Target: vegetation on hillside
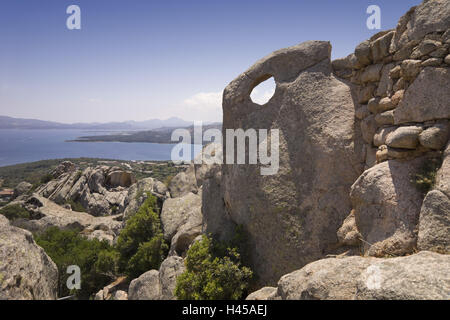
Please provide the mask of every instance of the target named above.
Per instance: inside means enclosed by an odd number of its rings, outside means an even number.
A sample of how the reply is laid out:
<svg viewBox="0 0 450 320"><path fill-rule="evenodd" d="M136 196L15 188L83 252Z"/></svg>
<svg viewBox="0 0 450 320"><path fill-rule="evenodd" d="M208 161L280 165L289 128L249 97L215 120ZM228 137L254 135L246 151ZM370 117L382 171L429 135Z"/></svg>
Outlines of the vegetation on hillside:
<svg viewBox="0 0 450 320"><path fill-rule="evenodd" d="M247 267L242 265L240 249L236 242L225 243L215 240L212 237L203 235L202 240L196 242L189 248L185 262L186 267L186 271L177 278L175 293L178 299L201 300L235 300L240 299L245 295L252 276L252 271Z"/></svg>
<svg viewBox="0 0 450 320"><path fill-rule="evenodd" d="M164 259L168 250L168 246L164 241L158 209L156 197L149 193L147 198L136 214L131 217L127 222L125 227L120 234L117 243L117 249L119 253L119 270L127 275L132 279L151 269L158 269L161 263Z"/></svg>
<svg viewBox="0 0 450 320"><path fill-rule="evenodd" d="M115 277L117 273L117 251L105 241L93 240L89 240L79 235L79 230L61 230L55 227L46 230L44 233L35 235L35 240L45 251L55 263L57 265L59 277L58 282L58 296L62 297L74 294L79 299L88 299L96 292L111 282ZM80 267L81 275L81 289L70 291L67 287L66 282L70 274L67 274L67 266L74 265Z"/></svg>
<svg viewBox="0 0 450 320"><path fill-rule="evenodd" d="M173 176L185 169L181 166L177 166L169 161L139 161L139 162L104 159L82 158L66 159L46 160L9 166L0 167L0 177L3 181L2 186L6 188L13 188L22 181L26 181L30 183L34 186L33 191L40 185L49 181L54 178L49 173L59 165L62 161L71 161L79 167L80 172L89 166L93 167L101 165L117 166L125 170L132 171L138 180L143 178L152 177L160 181L165 181L168 177Z"/></svg>
<svg viewBox="0 0 450 320"><path fill-rule="evenodd" d="M75 295L79 299L88 299L105 286L121 275L127 275L130 280L138 277L143 273L151 269L158 269L167 254L168 246L164 241L156 199L153 195L149 194L147 199L135 215L128 220L117 241L116 246L111 246L108 242L95 239L89 240L79 235L79 230L66 231L53 227L41 234L35 234L36 241L57 265L59 272L59 296ZM81 280L82 284L80 290L69 291L65 283L70 275L66 273L68 265L76 265L80 267L82 276Z"/></svg>
<svg viewBox="0 0 450 320"><path fill-rule="evenodd" d="M8 220L13 220L21 218L22 219L30 219L30 213L25 209L21 206L17 204L12 204L1 208L0 210L0 214L4 215Z"/></svg>

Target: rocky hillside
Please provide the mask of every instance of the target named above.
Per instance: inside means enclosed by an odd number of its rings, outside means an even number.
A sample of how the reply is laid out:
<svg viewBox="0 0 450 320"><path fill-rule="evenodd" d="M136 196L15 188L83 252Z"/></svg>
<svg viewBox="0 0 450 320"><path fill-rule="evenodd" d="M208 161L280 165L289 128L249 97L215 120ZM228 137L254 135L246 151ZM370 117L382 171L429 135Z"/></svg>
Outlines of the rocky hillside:
<svg viewBox="0 0 450 320"><path fill-rule="evenodd" d="M104 240L111 261L117 251L138 272L110 275L110 283L94 286L96 292L88 292L94 299L174 299L178 297L214 297L218 277L215 273L206 294L192 270L202 268L204 264L192 265L192 261L202 261L213 268L210 260L194 260L202 255L207 257L212 246L204 247L204 234L211 234L214 240L233 244L238 234L239 250L224 258L210 254L219 267L236 271L223 282L246 279L252 269L253 277L249 284L236 283L242 290L230 293L226 298L274 299L450 299L450 104L450 2L443 0L428 0L406 12L395 29L381 32L361 44L346 58L331 61L331 44L325 41L310 41L277 51L262 59L225 87L223 98L223 129L280 129L280 165L275 175L260 175L260 165L191 164L165 184L152 177L137 179L133 173L119 167L103 165L82 168L70 162L62 162L51 174L51 179L37 188L25 182L17 185L13 201L0 210L7 218L0 216L0 299L57 299L58 271L50 258L32 239L55 227L60 230L75 230L77 235L90 241ZM277 84L274 96L263 106L253 103L249 95L256 86L272 76ZM201 156L219 155L227 150L225 144L205 147ZM197 285L190 296L180 289L180 279ZM129 248L139 249L128 259ZM139 228L150 220L150 228ZM245 269L241 268L238 262L241 257Z"/></svg>
<svg viewBox="0 0 450 320"><path fill-rule="evenodd" d="M426 1L413 8L401 18L396 29L381 32L356 47L355 51L346 58L330 61L331 46L328 42L311 41L277 51L259 61L228 85L223 96L224 129L272 128L280 130L280 169L276 175L262 177L258 166L224 165L214 178L203 185L203 213L205 220L216 220L229 225L242 224L248 234L248 261L258 277L258 286L278 284L278 290L265 288L259 297L276 291L275 295L282 298L391 298L412 297L447 298L450 286L448 274L441 274L437 280L428 280L426 273L440 274L437 270L448 270L450 241L449 163L450 73L450 4L447 0ZM405 274L397 288L385 288L398 292L356 294L356 281L369 266L380 264L383 287L399 275L383 266L393 266L392 257L404 264ZM253 88L272 76L277 84L274 95L264 107L253 103L248 95ZM404 295L400 288L415 281L436 283L439 289ZM421 258L428 267L418 271L417 280L407 278L408 269L417 270L407 263ZM206 229L220 236L228 228L212 223ZM340 281L337 269L343 267L356 278L345 276ZM440 254L420 253L417 258L401 258L423 250L431 250ZM338 296L330 292L349 286L349 294ZM317 282L311 275L317 265ZM301 277L311 278L311 288ZM358 256L343 259L329 257L337 256ZM319 287L328 292L314 294ZM295 292L286 294L286 285Z"/></svg>

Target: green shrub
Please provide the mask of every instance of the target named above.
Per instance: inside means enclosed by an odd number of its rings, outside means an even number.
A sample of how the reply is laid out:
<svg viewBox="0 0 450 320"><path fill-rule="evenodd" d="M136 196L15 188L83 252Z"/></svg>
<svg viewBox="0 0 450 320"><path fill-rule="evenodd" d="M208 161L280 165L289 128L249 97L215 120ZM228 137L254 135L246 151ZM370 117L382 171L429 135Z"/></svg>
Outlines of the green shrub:
<svg viewBox="0 0 450 320"><path fill-rule="evenodd" d="M115 278L117 267L118 253L106 241L90 240L84 238L78 234L78 230L66 231L53 227L46 230L43 234L35 235L35 240L45 251L56 264L59 272L58 287L58 294L60 297L73 294L80 299L88 299L99 290L108 284ZM80 267L81 275L81 289L70 292L66 285L67 278L71 275L66 273L68 265L76 265Z"/></svg>
<svg viewBox="0 0 450 320"><path fill-rule="evenodd" d="M44 175L40 178L40 183L43 184L50 182L54 177L49 173L48 173Z"/></svg>
<svg viewBox="0 0 450 320"><path fill-rule="evenodd" d="M87 212L86 208L84 208L84 207L79 201L75 201L70 199L70 200L65 201L67 202L65 203L70 205L72 210L78 212Z"/></svg>
<svg viewBox="0 0 450 320"><path fill-rule="evenodd" d="M203 236L202 240L196 242L189 248L185 262L186 267L186 271L178 277L175 292L178 299L201 300L236 300L242 298L245 293L250 281L252 277L252 272L248 267L242 266L240 255L236 247L230 247L223 243L213 240L211 237Z"/></svg>
<svg viewBox="0 0 450 320"><path fill-rule="evenodd" d="M20 219L18 218L25 219L30 219L31 217L30 213L25 209L21 206L17 204L6 206L0 209L0 214L4 215L7 219L11 220Z"/></svg>
<svg viewBox="0 0 450 320"><path fill-rule="evenodd" d="M418 173L416 173L412 181L420 192L425 195L427 193L432 189L435 183L437 171L441 166L442 160L438 158L432 158L430 159L426 159L423 164Z"/></svg>
<svg viewBox="0 0 450 320"><path fill-rule="evenodd" d="M151 269L158 269L168 251L168 247L164 240L158 211L157 198L149 193L147 198L136 214L128 220L125 227L121 232L117 241L117 249L120 255L119 262L119 270L127 274L130 278L134 278Z"/></svg>

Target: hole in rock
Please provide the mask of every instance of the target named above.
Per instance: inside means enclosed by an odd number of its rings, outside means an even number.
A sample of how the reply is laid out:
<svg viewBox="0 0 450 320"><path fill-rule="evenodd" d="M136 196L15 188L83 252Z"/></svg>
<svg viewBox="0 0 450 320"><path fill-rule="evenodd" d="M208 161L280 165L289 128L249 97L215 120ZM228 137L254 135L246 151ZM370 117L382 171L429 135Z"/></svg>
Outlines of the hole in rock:
<svg viewBox="0 0 450 320"><path fill-rule="evenodd" d="M262 105L266 104L273 96L275 92L276 84L272 75L268 79L260 83L256 86L253 89L250 95L251 100L255 103Z"/></svg>

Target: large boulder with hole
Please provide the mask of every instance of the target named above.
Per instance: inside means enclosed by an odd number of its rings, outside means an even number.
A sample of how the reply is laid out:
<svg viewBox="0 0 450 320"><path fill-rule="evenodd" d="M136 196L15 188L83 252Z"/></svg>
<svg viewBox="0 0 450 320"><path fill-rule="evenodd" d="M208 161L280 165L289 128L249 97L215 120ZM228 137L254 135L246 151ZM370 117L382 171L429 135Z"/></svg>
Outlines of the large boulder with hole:
<svg viewBox="0 0 450 320"><path fill-rule="evenodd" d="M56 265L47 255L42 248L34 242L32 234L28 231L11 226L9 222L4 216L0 215L0 300L53 300L57 298L58 278L58 271Z"/></svg>
<svg viewBox="0 0 450 320"><path fill-rule="evenodd" d="M226 138L226 129L279 129L279 166L274 165L273 171L262 165L244 165L227 163L223 167L221 187L227 214L233 222L242 226L248 237L249 262L261 284L274 284L280 276L324 256L338 241L336 233L351 208L348 193L352 184L363 170L363 144L355 124L355 107L350 85L333 76L330 59L331 44L321 41L309 41L298 45L277 51L262 59L234 80L225 88L223 96L223 131ZM253 102L250 97L251 90L273 75L276 85L274 96L263 107ZM226 142L224 142L224 157L228 156Z"/></svg>

